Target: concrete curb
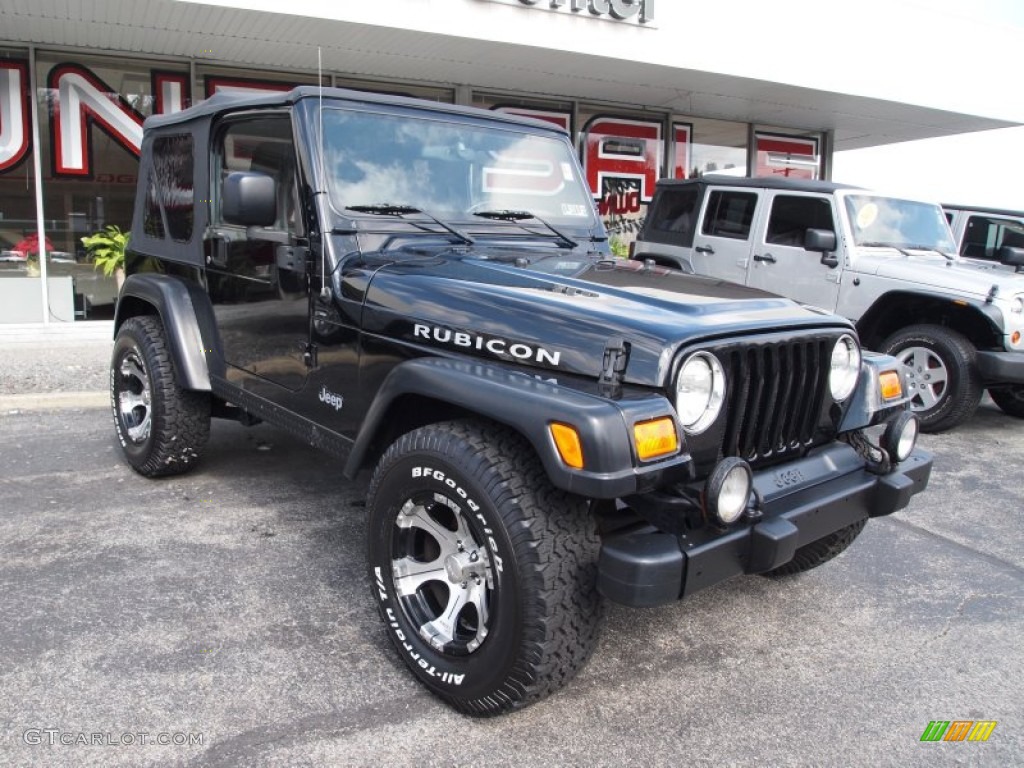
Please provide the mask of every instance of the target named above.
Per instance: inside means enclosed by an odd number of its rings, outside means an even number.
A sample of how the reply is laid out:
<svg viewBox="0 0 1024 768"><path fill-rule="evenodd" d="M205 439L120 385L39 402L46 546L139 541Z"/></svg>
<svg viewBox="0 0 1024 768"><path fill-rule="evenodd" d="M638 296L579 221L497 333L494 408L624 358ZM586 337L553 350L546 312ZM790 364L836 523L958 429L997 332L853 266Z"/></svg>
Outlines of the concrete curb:
<svg viewBox="0 0 1024 768"><path fill-rule="evenodd" d="M62 392L7 395L0 395L0 415L13 413L46 411L81 408L104 408L109 406L110 400L109 392L103 391L85 391L83 392Z"/></svg>

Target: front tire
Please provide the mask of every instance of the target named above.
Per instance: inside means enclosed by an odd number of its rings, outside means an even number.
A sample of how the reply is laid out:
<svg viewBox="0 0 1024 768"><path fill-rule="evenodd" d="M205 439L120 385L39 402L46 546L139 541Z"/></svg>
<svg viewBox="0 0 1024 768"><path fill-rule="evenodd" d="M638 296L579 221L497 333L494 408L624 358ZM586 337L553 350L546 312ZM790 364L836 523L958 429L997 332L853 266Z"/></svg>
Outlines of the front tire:
<svg viewBox="0 0 1024 768"><path fill-rule="evenodd" d="M1019 418L1024 418L1024 385L1012 385L1006 387L995 389L990 389L989 393L996 405L1006 414Z"/></svg>
<svg viewBox="0 0 1024 768"><path fill-rule="evenodd" d="M911 410L917 415L923 432L935 433L950 429L973 415L980 403L983 391L976 365L976 350L969 340L958 332L936 325L916 325L896 333L883 342L881 351L894 356L910 368Z"/></svg>
<svg viewBox="0 0 1024 768"><path fill-rule="evenodd" d="M209 435L210 417L210 398L208 394L183 389L176 383L173 364L161 321L155 316L130 317L120 328L115 341L110 372L111 403L116 431L126 459L135 470L146 477L168 476L189 471L198 460Z"/></svg>
<svg viewBox="0 0 1024 768"><path fill-rule="evenodd" d="M390 638L404 662L423 685L461 712L479 716L492 716L530 704L567 683L585 663L596 642L601 606L596 587L596 565L599 547L596 525L584 500L553 488L530 445L514 431L473 421L459 421L426 426L402 436L386 451L375 471L369 492L368 552L372 590Z"/></svg>

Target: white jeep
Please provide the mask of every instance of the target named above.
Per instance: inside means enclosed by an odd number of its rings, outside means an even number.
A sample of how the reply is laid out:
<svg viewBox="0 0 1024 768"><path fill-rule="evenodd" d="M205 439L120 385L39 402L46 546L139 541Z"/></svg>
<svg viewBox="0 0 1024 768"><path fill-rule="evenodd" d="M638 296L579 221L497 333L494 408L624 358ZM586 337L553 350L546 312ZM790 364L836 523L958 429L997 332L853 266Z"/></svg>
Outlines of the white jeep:
<svg viewBox="0 0 1024 768"><path fill-rule="evenodd" d="M854 319L864 345L896 356L913 370L913 406L926 430L936 432L955 426L974 412L986 387L1000 409L1024 419L1024 275L1006 268L1024 266L1024 249L1003 245L997 263L961 258L943 211L938 204L892 197L831 182L703 177L697 180L660 180L632 258L756 287Z"/></svg>

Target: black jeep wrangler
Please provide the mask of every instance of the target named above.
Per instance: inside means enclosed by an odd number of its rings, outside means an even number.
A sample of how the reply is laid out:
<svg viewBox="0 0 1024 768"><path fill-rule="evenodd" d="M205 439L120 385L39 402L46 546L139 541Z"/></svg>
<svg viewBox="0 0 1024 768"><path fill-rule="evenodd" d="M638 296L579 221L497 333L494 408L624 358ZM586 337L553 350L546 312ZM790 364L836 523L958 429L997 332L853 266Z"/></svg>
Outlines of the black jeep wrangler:
<svg viewBox="0 0 1024 768"><path fill-rule="evenodd" d="M815 567L846 549L870 518L902 509L928 482L932 457L916 448L916 420L906 407L906 381L896 359L862 352L850 322L769 294L611 256L567 134L550 125L490 112L366 93L303 88L272 96L216 96L184 112L147 119L126 279L116 310L110 393L116 431L130 466L147 477L185 472L197 464L213 416L273 423L342 458L344 478L372 469L368 501L369 581L391 641L420 682L463 712L490 716L532 702L567 682L587 659L596 639L602 597L635 606L666 604L741 573L789 574Z"/></svg>

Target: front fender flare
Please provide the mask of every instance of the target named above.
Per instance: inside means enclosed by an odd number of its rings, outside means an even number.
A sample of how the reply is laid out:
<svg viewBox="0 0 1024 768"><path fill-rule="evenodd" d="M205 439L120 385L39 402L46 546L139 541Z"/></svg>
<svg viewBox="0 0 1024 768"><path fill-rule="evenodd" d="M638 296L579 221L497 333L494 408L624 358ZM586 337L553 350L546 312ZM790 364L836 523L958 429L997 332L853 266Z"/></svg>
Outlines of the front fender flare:
<svg viewBox="0 0 1024 768"><path fill-rule="evenodd" d="M682 475L689 471L690 457L683 447L668 459L642 464L634 457L632 434L635 423L675 413L666 398L650 391L614 400L496 365L446 358L419 358L399 364L389 373L368 412L344 469L350 479L362 468L371 444L387 418L392 405L402 396L411 395L446 403L515 429L531 443L552 483L558 488L592 498L615 498L647 490L661 484L668 473ZM578 471L563 464L548 430L551 421L573 425L580 435L586 467Z"/></svg>

